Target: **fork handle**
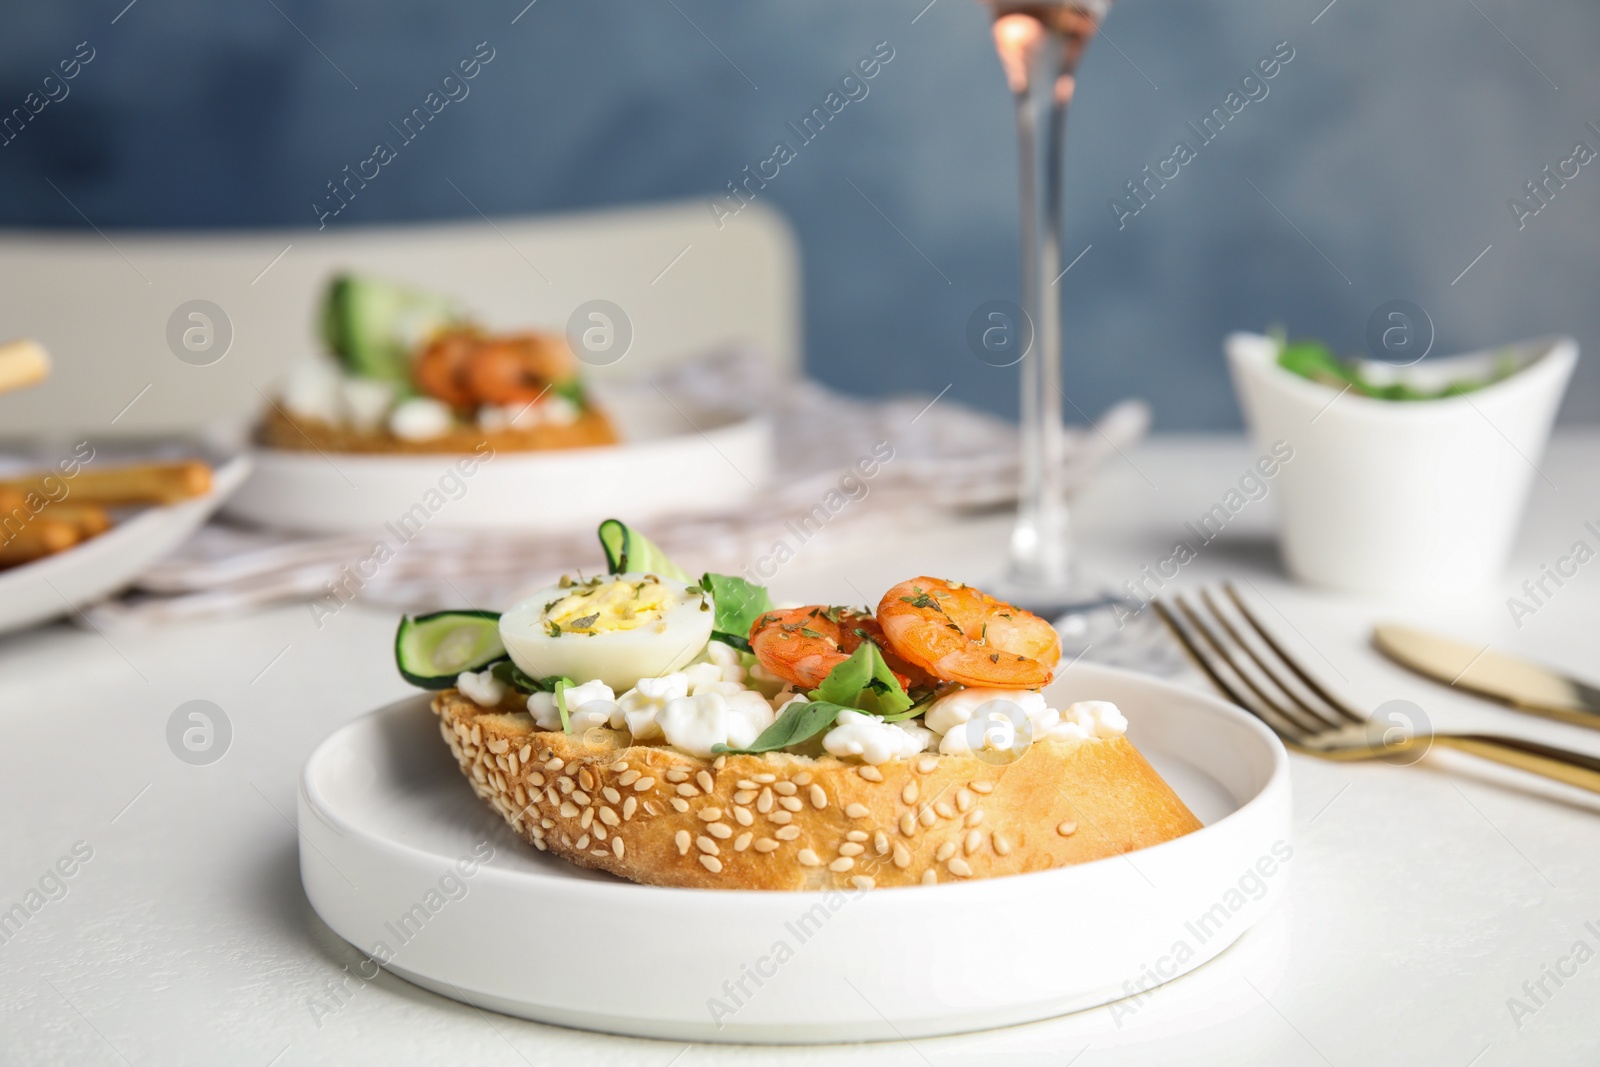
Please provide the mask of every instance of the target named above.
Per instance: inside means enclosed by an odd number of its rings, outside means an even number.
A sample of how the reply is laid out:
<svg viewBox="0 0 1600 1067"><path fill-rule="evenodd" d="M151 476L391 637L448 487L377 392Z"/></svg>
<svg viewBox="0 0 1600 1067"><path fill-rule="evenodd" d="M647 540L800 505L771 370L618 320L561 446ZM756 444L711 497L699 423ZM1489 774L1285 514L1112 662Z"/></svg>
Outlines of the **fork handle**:
<svg viewBox="0 0 1600 1067"><path fill-rule="evenodd" d="M1435 742L1476 756L1600 794L1600 758L1527 740L1498 735L1468 734L1435 734Z"/></svg>

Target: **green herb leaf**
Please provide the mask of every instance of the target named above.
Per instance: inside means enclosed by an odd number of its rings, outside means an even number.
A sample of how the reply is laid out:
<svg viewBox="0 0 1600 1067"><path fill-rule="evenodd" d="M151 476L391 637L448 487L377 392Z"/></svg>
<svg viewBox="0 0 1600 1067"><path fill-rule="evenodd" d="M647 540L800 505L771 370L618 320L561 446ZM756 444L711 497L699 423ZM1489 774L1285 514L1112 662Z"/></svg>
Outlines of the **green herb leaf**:
<svg viewBox="0 0 1600 1067"><path fill-rule="evenodd" d="M865 641L849 657L835 666L817 689L808 694L814 699L878 715L889 715L904 711L913 703L873 642Z"/></svg>
<svg viewBox="0 0 1600 1067"><path fill-rule="evenodd" d="M530 694L536 692L554 692L558 683L564 682L568 685L573 685L571 681L563 676L554 676L546 678L535 678L526 674L510 660L506 659L497 662L490 668L495 678L524 694Z"/></svg>
<svg viewBox="0 0 1600 1067"><path fill-rule="evenodd" d="M774 607L765 587L735 576L706 573L700 583L702 589L710 596L715 613L712 638L744 651L751 650L748 637L755 620Z"/></svg>
<svg viewBox="0 0 1600 1067"><path fill-rule="evenodd" d="M809 702L791 702L775 722L760 734L749 748L735 749L722 744L713 746L713 752L719 754L756 754L778 750L806 741L825 730L833 724L842 710L853 710L831 703L816 700Z"/></svg>

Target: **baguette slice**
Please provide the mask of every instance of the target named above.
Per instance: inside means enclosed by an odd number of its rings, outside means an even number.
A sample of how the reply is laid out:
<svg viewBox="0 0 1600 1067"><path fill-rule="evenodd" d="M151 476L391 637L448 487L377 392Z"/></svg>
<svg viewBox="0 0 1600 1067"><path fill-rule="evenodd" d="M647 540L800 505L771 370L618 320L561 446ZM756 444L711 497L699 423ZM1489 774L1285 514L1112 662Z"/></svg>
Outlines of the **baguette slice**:
<svg viewBox="0 0 1600 1067"><path fill-rule="evenodd" d="M472 787L536 848L637 882L663 886L732 889L814 890L931 884L1044 870L1124 853L1187 834L1202 825L1125 737L1032 745L1018 761L998 765L972 756L923 755L878 766L782 753L701 759L664 747L631 744L628 733L595 728L581 738L542 730L509 700L500 708L482 708L452 688L433 700L443 736Z"/></svg>

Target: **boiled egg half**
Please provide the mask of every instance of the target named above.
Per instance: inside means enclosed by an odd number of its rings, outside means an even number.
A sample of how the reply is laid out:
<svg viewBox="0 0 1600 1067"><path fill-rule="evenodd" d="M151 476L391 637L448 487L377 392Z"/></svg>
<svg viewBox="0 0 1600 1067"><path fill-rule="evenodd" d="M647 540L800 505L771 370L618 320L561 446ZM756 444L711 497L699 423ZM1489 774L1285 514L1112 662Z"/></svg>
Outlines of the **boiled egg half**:
<svg viewBox="0 0 1600 1067"><path fill-rule="evenodd" d="M517 667L534 678L565 676L578 683L599 680L619 694L634 687L640 678L660 676L684 667L707 646L715 616L709 595L683 583L644 573L626 573L581 580L567 579L518 603L500 617L499 631L508 654Z"/></svg>

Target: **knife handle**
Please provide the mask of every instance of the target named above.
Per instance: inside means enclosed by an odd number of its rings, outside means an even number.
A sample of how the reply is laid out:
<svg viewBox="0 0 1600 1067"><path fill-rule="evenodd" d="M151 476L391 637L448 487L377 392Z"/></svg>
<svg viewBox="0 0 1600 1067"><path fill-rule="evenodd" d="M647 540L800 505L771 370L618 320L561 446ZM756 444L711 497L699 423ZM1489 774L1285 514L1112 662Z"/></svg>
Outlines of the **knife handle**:
<svg viewBox="0 0 1600 1067"><path fill-rule="evenodd" d="M1506 736L1474 734L1436 734L1433 739L1437 743L1492 761L1600 794L1600 758L1573 751Z"/></svg>

